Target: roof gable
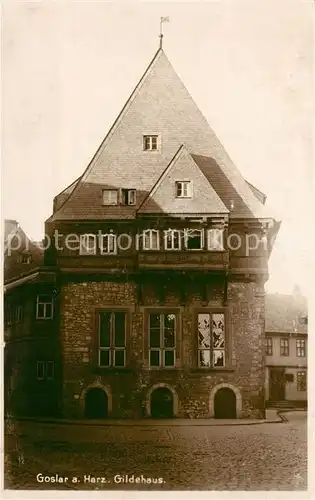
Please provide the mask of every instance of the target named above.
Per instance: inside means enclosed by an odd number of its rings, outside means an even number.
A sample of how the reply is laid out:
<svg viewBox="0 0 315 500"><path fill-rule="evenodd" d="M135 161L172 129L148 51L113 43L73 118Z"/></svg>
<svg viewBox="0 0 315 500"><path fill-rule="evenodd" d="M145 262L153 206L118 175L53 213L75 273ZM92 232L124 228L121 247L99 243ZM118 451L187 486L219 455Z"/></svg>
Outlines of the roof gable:
<svg viewBox="0 0 315 500"><path fill-rule="evenodd" d="M171 65L161 48L158 51L109 132L97 151L86 170L70 194L49 220L80 220L134 217L137 210L158 180L182 144L197 155L207 157L213 160L221 172L227 186L231 186L236 195L241 201L242 209L239 213L235 206L232 216L237 217L263 217L262 205L231 161L223 147ZM107 207L102 205L102 190L107 188L124 188L137 189L137 207ZM143 151L143 135L159 134L161 146L158 152ZM220 193L217 193L229 209Z"/></svg>
<svg viewBox="0 0 315 500"><path fill-rule="evenodd" d="M197 214L228 214L227 209L184 146L181 146L138 211L140 213L163 213L175 215L188 214L192 213ZM191 181L192 189L192 198L180 198L176 197L176 181Z"/></svg>

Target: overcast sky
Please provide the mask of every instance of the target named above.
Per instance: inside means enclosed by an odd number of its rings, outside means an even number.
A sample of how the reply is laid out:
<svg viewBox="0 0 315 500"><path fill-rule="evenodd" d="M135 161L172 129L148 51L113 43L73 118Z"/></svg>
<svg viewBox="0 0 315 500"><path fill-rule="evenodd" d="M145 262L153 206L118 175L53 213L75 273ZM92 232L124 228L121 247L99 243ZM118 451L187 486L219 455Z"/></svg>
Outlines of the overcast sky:
<svg viewBox="0 0 315 500"><path fill-rule="evenodd" d="M170 23L164 25L164 49L170 61L244 177L266 193L276 213L283 222L270 263L271 278L267 284L268 291L291 292L294 283L299 283L304 292L307 287L309 240L307 230L309 220L312 174L311 156L312 96L312 5L310 1L296 0L256 0L177 3L129 2L57 1L17 2L3 1L3 153L4 217L17 220L32 239L42 239L44 232L44 221L51 214L53 197L82 173L158 48L159 16L170 16Z"/></svg>

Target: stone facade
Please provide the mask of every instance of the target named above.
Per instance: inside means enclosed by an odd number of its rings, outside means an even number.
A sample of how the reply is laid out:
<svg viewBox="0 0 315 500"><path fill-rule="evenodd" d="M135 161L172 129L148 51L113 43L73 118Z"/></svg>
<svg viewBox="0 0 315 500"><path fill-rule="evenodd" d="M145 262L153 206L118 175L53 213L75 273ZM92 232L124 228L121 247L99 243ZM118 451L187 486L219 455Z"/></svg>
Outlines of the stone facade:
<svg viewBox="0 0 315 500"><path fill-rule="evenodd" d="M64 417L84 417L84 396L90 387L100 387L107 392L109 407L108 414L113 417L137 418L150 415L150 395L153 389L162 386L168 387L173 393L174 416L185 418L207 418L213 415L213 399L216 388L227 386L235 392L237 400L237 417L264 418L264 299L263 288L255 283L230 282L228 286L227 317L226 333L227 337L227 360L226 367L209 369L198 368L196 358L197 337L195 333L194 322L194 311L223 308L223 290L213 289L207 304L200 297L191 295L185 305L181 305L179 294L166 295L164 304L159 304L157 296L155 304L156 309L178 308L180 317L179 350L179 359L176 368L162 368L156 369L148 366L145 349L147 333L144 320L146 308L153 306L152 293L142 305L137 304L136 284L131 282L89 282L63 284L60 300L62 312L60 330L63 360L63 399ZM129 317L127 348L127 363L125 368L100 368L96 360L97 344L96 312L104 308L122 308L128 311Z"/></svg>

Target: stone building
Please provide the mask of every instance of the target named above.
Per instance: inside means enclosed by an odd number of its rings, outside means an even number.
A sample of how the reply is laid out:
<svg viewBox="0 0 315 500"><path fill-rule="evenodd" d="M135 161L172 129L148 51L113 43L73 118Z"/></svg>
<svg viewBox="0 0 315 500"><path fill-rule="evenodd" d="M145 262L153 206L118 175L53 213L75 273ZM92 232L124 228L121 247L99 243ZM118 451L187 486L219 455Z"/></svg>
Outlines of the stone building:
<svg viewBox="0 0 315 500"><path fill-rule="evenodd" d="M29 279L30 272L22 283L12 280L7 281L7 296L24 295L33 309L32 320L24 327L23 334L29 345L27 382L31 388L27 411L39 413L36 398L41 395L41 412L54 412L66 417L129 418L174 416L188 418L263 418L265 404L265 301L264 284L268 277L268 260L279 226L265 205L265 195L245 180L234 165L160 48L150 64L82 176L54 198L52 216L46 221L45 232L51 243L45 252L44 261L35 278Z"/></svg>
<svg viewBox="0 0 315 500"><path fill-rule="evenodd" d="M299 292L291 294L266 294L266 367L265 388L267 405L281 407L302 407L307 405L307 319L308 315L306 298Z"/></svg>

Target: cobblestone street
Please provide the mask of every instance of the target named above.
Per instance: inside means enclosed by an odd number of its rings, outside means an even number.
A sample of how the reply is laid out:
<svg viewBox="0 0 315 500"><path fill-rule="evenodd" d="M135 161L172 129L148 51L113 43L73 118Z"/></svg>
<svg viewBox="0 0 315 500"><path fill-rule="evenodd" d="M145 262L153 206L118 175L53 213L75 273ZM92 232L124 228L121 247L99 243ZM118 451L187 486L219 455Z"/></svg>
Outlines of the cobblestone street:
<svg viewBox="0 0 315 500"><path fill-rule="evenodd" d="M13 435L6 437L5 487L11 489L135 489L156 489L243 490L302 490L307 488L307 457L306 412L288 413L288 423L269 423L257 425L225 426L180 425L180 421L174 421L175 425L113 426L58 425L45 423L19 422L14 425L20 436L16 443L20 451L14 452L16 445ZM67 483L38 482L36 475L68 477ZM162 478L158 484L153 484L153 478ZM93 482L97 477L106 479ZM73 477L79 482L72 483ZM135 477L140 477L137 483Z"/></svg>

